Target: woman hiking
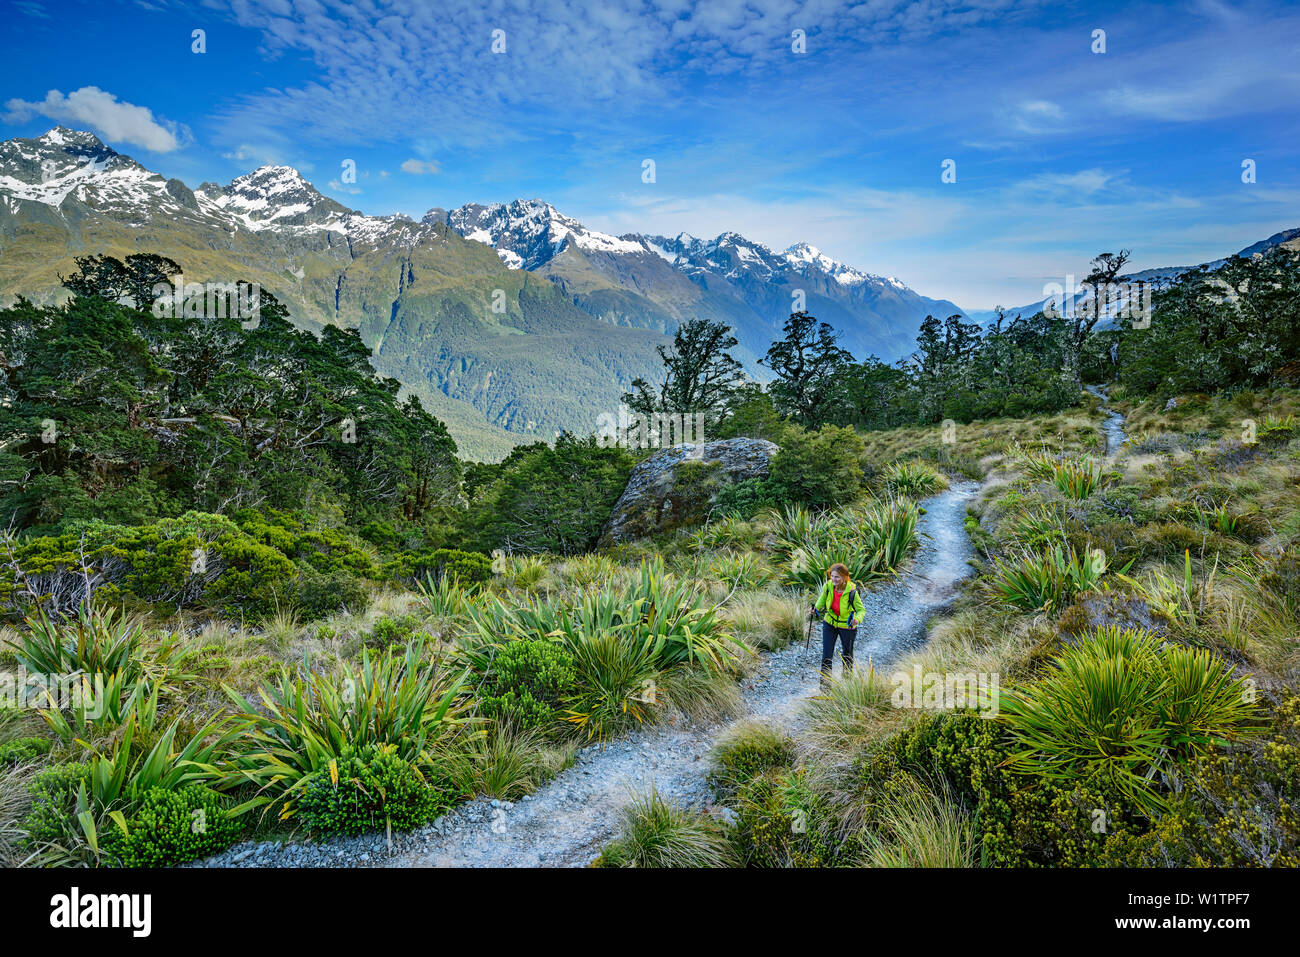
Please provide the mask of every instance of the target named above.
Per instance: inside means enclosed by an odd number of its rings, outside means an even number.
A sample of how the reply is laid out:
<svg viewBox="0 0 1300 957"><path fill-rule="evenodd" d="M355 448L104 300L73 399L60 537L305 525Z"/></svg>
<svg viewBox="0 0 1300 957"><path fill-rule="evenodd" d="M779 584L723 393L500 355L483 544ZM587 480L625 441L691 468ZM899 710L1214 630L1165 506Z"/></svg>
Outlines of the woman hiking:
<svg viewBox="0 0 1300 957"><path fill-rule="evenodd" d="M865 613L865 608L858 592L852 585L847 566L838 562L830 568L829 576L810 612L810 620L821 614L823 647L821 665L821 685L823 692L829 685L836 639L840 640L842 665L841 678L847 677L854 669L853 648L857 625Z"/></svg>

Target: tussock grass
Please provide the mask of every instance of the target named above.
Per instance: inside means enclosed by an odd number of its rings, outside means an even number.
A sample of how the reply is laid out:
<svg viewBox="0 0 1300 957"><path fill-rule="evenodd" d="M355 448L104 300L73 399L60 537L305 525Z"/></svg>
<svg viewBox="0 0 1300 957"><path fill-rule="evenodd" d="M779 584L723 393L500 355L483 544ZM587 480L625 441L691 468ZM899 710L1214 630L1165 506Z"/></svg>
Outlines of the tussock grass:
<svg viewBox="0 0 1300 957"><path fill-rule="evenodd" d="M733 676L729 673L694 667L670 669L660 675L658 688L659 704L679 713L692 722L699 724L710 724L734 715L741 709L742 701L740 690ZM664 720L666 715L661 708L653 717L657 720Z"/></svg>
<svg viewBox="0 0 1300 957"><path fill-rule="evenodd" d="M572 764L576 749L574 744L549 742L536 730L516 728L500 722L484 731L467 733L455 744L441 752L453 779L463 792L512 801L533 793L547 781Z"/></svg>
<svg viewBox="0 0 1300 957"><path fill-rule="evenodd" d="M892 699L894 687L886 675L877 672L870 664L866 669L858 668L848 675L830 681L828 689L806 704L807 738L811 747L821 755L841 757L858 753L906 720L906 713L894 707Z"/></svg>
<svg viewBox="0 0 1300 957"><path fill-rule="evenodd" d="M734 633L752 647L775 652L804 639L806 625L805 616L806 605L795 592L774 592L763 590L738 591L724 607L723 611Z"/></svg>
<svg viewBox="0 0 1300 957"><path fill-rule="evenodd" d="M35 765L27 764L7 767L0 776L0 868L13 868L22 865L31 853L24 845L28 835L22 822L32 804L28 788L29 782L38 769Z"/></svg>
<svg viewBox="0 0 1300 957"><path fill-rule="evenodd" d="M721 827L709 818L671 805L653 789L647 793L635 795L621 811L618 835L597 860L599 866L612 867L691 868L732 866L736 863Z"/></svg>
<svg viewBox="0 0 1300 957"><path fill-rule="evenodd" d="M863 433L864 461L879 471L894 461L912 458L924 459L947 471L959 473L969 478L979 478L998 465L1006 454L1017 446L1046 446L1063 453L1077 454L1104 451L1104 440L1099 432L1101 414L1079 409L1053 415L1021 419L978 420L967 424L958 424L952 434L953 442L945 444L942 426L908 427Z"/></svg>
<svg viewBox="0 0 1300 957"><path fill-rule="evenodd" d="M945 784L932 791L908 776L901 779L895 787L896 796L882 807L876 828L866 834L867 849L863 862L866 866L880 868L967 868L975 866L977 842L972 819Z"/></svg>
<svg viewBox="0 0 1300 957"><path fill-rule="evenodd" d="M867 851L863 863L869 867L975 867L976 858L975 825L949 789L942 785L937 793L912 782L909 778L898 796L880 811L878 830L867 832Z"/></svg>

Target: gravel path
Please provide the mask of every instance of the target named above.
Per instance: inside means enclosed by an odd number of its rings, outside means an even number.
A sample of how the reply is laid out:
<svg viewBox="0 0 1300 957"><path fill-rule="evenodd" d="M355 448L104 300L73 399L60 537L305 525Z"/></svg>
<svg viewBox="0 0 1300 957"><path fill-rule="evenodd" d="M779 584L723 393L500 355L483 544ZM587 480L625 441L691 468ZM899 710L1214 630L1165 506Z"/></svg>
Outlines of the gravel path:
<svg viewBox="0 0 1300 957"><path fill-rule="evenodd" d="M299 866L494 867L585 866L594 859L616 831L619 811L633 793L654 786L665 799L684 808L705 808L714 797L706 782L709 752L717 738L734 721L710 726L667 726L642 729L603 746L585 747L572 765L534 795L514 803L483 799L467 802L418 832L394 837L391 852L383 835L314 844L243 844L202 862L200 866ZM925 501L919 529L925 535L906 574L866 595L867 613L859 630L855 655L860 668L870 659L878 668L925 641L927 621L951 601L961 580L972 572L966 561L974 555L963 528L965 506L977 489L977 482L963 482ZM806 652L801 643L765 657L757 673L742 686L744 713L734 720L764 719L795 730L801 721L803 704L818 691L819 634Z"/></svg>
<svg viewBox="0 0 1300 957"><path fill-rule="evenodd" d="M1102 411L1108 416L1103 424L1103 430L1106 440L1106 453L1108 457L1113 457L1119 451L1126 439L1126 435L1123 426L1125 416L1103 404ZM1086 391L1099 398L1104 403L1109 402L1109 396L1101 387L1093 385L1084 387Z"/></svg>

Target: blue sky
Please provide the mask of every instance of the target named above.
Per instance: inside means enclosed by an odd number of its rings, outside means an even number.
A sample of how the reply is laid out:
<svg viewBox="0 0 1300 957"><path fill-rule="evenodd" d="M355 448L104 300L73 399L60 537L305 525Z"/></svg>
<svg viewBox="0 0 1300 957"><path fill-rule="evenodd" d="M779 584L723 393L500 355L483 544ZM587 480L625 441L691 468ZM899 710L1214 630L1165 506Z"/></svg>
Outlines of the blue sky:
<svg viewBox="0 0 1300 957"><path fill-rule="evenodd" d="M1024 304L1102 251L1130 247L1136 268L1211 260L1300 222L1300 5L1271 2L1156 4L745 0L610 0L588 3L474 0L238 0L232 3L149 0L119 4L8 0L4 16L5 84L0 93L0 137L33 136L56 124L93 129L110 145L169 177L225 182L266 162L294 165L323 192L364 213L421 215L430 207L540 197L599 230L710 236L731 229L780 249L801 239L858 268L899 278L926 295L952 299L968 309ZM942 163L956 162L956 183L941 183ZM1241 182L1245 159L1256 161L1256 183ZM192 53L194 30L205 30L206 53ZM655 160L656 182L642 182L643 160ZM340 179L347 159L357 164L356 184ZM505 53L492 53L493 30L504 30ZM1093 53L1093 31L1105 30L1105 53ZM794 30L805 31L806 53L792 50Z"/></svg>

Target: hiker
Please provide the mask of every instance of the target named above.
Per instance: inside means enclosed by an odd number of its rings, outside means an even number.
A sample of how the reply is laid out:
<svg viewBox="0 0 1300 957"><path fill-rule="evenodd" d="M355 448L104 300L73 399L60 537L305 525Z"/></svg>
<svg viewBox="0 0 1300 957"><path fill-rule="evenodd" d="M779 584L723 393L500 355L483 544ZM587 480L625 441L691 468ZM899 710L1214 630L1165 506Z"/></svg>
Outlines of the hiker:
<svg viewBox="0 0 1300 957"><path fill-rule="evenodd" d="M860 595L851 582L847 566L838 562L831 567L828 577L815 604L810 609L810 619L814 619L821 613L823 646L821 666L821 684L824 691L827 687L830 679L836 639L840 640L842 665L841 678L846 677L854 669L853 648L857 625L866 611Z"/></svg>

